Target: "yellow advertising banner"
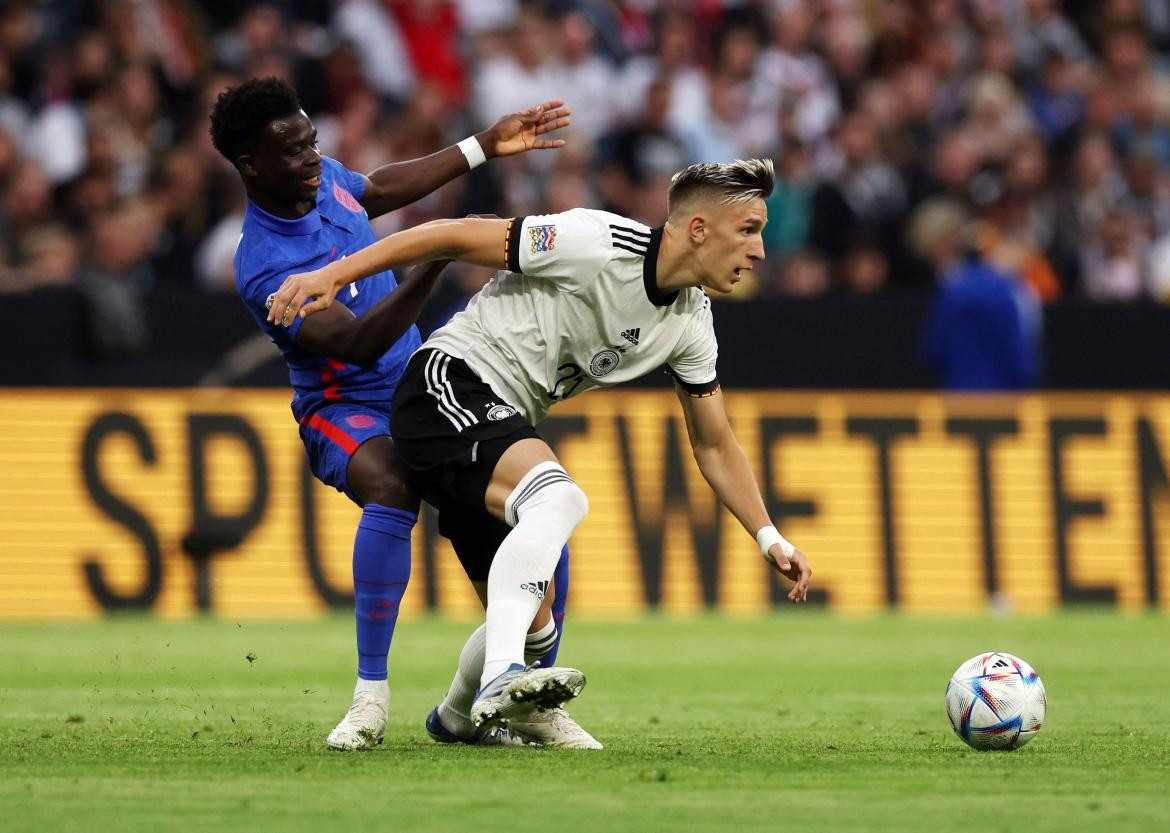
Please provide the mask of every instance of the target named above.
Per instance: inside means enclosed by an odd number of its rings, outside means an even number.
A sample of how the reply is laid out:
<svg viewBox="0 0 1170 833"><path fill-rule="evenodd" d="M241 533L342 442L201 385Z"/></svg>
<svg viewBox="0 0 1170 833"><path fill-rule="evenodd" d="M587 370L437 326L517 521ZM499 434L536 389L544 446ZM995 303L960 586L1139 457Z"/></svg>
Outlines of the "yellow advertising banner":
<svg viewBox="0 0 1170 833"><path fill-rule="evenodd" d="M971 614L989 609L1037 614L1063 605L1094 602L1127 610L1170 607L1170 397L1116 394L992 397L756 391L727 395L731 423L756 470L771 512L781 530L808 554L815 570L813 601L848 614L896 609L915 614ZM179 618L204 610L228 618L303 618L351 605L350 550L360 510L309 474L286 392L251 390L27 390L0 392L0 619L76 619L131 608ZM651 608L682 614L714 607L735 615L754 615L782 602L785 589L768 571L752 539L718 503L693 464L678 403L669 391L601 391L561 404L540 430L590 497L591 513L572 540L572 615L595 618L630 617ZM407 617L431 610L458 617L478 616L478 605L455 557L425 512L414 535L414 571L402 611Z"/></svg>

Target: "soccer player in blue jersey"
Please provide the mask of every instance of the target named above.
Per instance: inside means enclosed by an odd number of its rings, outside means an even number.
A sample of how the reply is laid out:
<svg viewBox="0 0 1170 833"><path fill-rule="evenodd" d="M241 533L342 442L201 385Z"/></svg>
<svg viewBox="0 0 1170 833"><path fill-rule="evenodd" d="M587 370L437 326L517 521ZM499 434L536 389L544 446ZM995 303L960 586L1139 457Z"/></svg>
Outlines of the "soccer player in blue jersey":
<svg viewBox="0 0 1170 833"><path fill-rule="evenodd" d="M292 407L313 473L363 507L352 553L359 663L353 705L326 741L331 749L366 749L384 738L388 705L387 654L410 571L410 535L420 503L408 468L399 461L389 432L389 407L399 379L420 338L414 322L445 263L421 264L398 286L391 270L380 272L352 286L326 314L271 325L266 318L272 295L289 274L317 268L362 249L376 240L369 220L414 201L491 157L562 146L564 140L543 138L546 133L569 124L569 110L558 100L504 117L487 130L430 156L382 167L365 176L319 153L315 130L291 86L276 78L253 79L221 93L210 116L213 144L240 172L248 197L244 227L234 261L240 295L257 322L280 349L288 365L294 392ZM431 737L444 742L488 740L466 718L482 666L483 634L477 630L460 656L460 668L445 701L426 721ZM491 553L508 530L491 517L447 514L440 514L440 531L452 540L462 563L484 599ZM528 642L532 655L548 666L556 657L568 577L566 549L559 571L555 599L535 618ZM564 721L535 728L531 739L559 745L590 745L579 736L564 743Z"/></svg>

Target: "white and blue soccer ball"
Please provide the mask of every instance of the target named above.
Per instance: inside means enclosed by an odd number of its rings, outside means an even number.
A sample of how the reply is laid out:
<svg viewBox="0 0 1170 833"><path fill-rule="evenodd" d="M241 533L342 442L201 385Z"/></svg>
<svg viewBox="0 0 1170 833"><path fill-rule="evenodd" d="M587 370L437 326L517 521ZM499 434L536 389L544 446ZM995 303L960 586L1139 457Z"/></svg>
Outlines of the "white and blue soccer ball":
<svg viewBox="0 0 1170 833"><path fill-rule="evenodd" d="M1001 652L979 654L960 665L948 683L945 700L950 723L956 734L971 747L980 750L1016 749L1028 743L1041 728L1046 714L1046 692L1039 675L1027 662L1013 655Z"/></svg>

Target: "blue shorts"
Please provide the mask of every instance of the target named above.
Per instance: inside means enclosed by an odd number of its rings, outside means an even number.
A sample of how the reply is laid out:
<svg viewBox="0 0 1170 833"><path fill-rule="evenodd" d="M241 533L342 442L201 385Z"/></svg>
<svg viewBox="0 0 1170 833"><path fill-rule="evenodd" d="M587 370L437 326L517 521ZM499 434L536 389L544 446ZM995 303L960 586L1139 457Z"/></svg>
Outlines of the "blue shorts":
<svg viewBox="0 0 1170 833"><path fill-rule="evenodd" d="M373 437L389 436L389 410L361 404L340 403L326 406L301 419L300 434L306 450L311 470L318 479L344 493L356 503L357 499L348 486L347 467L352 456L362 444Z"/></svg>

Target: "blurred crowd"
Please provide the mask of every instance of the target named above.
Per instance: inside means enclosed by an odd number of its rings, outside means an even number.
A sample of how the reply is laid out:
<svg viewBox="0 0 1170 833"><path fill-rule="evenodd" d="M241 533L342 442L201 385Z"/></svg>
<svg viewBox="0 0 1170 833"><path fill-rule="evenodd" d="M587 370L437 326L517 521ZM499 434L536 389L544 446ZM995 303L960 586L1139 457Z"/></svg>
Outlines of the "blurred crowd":
<svg viewBox="0 0 1170 833"><path fill-rule="evenodd" d="M208 112L219 90L248 77L276 75L292 81L320 132L322 151L361 171L435 151L513 111L550 98L566 98L574 113L565 149L499 160L376 225L381 234L434 217L477 211L507 215L599 206L654 224L663 221L669 175L690 162L765 156L775 159L779 182L769 202L768 258L740 297L926 292L976 271L1007 279L1032 302L1170 300L1170 4L1160 0L578 0L286 0L266 2L166 0L9 0L0 6L0 292L73 284L124 326L112 328L106 352L133 351L146 336L135 331L133 308L144 295L183 286L228 292L245 199L237 176L208 141ZM454 285L471 292L483 275L468 271Z"/></svg>

